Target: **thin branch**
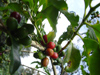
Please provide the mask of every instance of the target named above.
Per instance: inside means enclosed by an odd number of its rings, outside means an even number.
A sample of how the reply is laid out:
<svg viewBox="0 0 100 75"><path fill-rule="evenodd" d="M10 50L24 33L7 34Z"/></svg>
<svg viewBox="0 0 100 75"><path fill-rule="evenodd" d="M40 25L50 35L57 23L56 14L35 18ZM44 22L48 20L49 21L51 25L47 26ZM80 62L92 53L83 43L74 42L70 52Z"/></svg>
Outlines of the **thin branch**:
<svg viewBox="0 0 100 75"><path fill-rule="evenodd" d="M59 75L63 75L64 69L62 62L61 64L61 74Z"/></svg>
<svg viewBox="0 0 100 75"><path fill-rule="evenodd" d="M56 68L53 64L53 60L54 59L50 58L53 70L54 74L55 75L57 75L56 70Z"/></svg>
<svg viewBox="0 0 100 75"><path fill-rule="evenodd" d="M48 75L48 74L40 70L27 66L22 64L22 66L28 67L29 68L33 70L35 70L39 72L46 74L44 75Z"/></svg>
<svg viewBox="0 0 100 75"><path fill-rule="evenodd" d="M30 19L31 21L34 25L41 38L45 45L45 42L41 34L39 29L38 28L36 24L36 21L35 23L32 17L30 12L28 10L29 16L30 14Z"/></svg>
<svg viewBox="0 0 100 75"><path fill-rule="evenodd" d="M31 53L35 53L34 52L23 50L21 50L21 52ZM4 52L10 52L10 50L4 50L6 51L1 51Z"/></svg>
<svg viewBox="0 0 100 75"><path fill-rule="evenodd" d="M83 25L84 23L92 12L98 7L100 6L100 4L99 2L96 6L92 7L88 13L83 19L81 23L78 27L76 31L75 31L70 39L67 43L58 53L62 52L70 43L72 39L73 41L73 39L76 35L76 34Z"/></svg>
<svg viewBox="0 0 100 75"><path fill-rule="evenodd" d="M31 53L35 53L34 52L23 50L21 50L21 52Z"/></svg>

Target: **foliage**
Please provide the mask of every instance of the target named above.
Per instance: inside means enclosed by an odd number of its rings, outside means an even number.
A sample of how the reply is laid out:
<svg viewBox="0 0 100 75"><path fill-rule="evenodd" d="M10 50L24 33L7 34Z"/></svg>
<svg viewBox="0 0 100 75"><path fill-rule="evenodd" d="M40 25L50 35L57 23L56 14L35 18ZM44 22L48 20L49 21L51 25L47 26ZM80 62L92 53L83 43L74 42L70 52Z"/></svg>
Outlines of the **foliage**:
<svg viewBox="0 0 100 75"><path fill-rule="evenodd" d="M99 3L93 7L92 8L91 2L92 4L92 0L84 0L84 6L85 4L84 11L84 15L81 22L79 22L80 16L76 15L76 14L73 10L73 12L68 11L68 6L66 0L14 0L16 1L10 0L0 0L0 74L7 75L13 75L22 74L30 75L34 73L35 74L33 71L37 71L37 75L41 72L45 74L50 75L50 69L49 71L47 64L51 65L54 73L54 75L57 75L56 70L54 66L60 66L61 70L61 75L66 72L69 73L74 73L80 66L81 64L81 70L83 75L98 75L100 74L99 70L100 66L99 61L100 63L100 37L99 32L100 34L100 23L98 19L100 19L100 12L95 10L100 6L100 3ZM31 47L33 47L37 48L37 51L32 52L34 53L33 58L36 58L36 61L34 61L30 64L37 64L35 68L32 68L27 66L25 67L29 68L24 71L24 68L20 69L21 65L21 61L20 57L29 55L30 51L31 51ZM60 14L63 14L70 23L71 24L67 27L66 25L66 31L62 33L57 42L55 39L57 31L57 25ZM83 47L83 52L75 46L72 42L77 35L80 37L84 44ZM43 26L43 22L46 18L47 19L52 29L47 35L44 28L45 24ZM47 57L46 48L51 47L51 46L55 46L51 49L54 51L53 56L56 52L57 56L56 58L52 58L52 56L48 56L48 58ZM84 38L79 32L79 31L85 24L87 28L88 29ZM17 12L19 17L22 17L20 22L16 21L20 19L18 18L17 19L14 17L17 15L13 16L10 16L12 12ZM87 63L87 64L89 72L88 74L84 69L84 65L79 62L83 62ZM45 58L49 59L44 63L42 63L44 58ZM92 23L92 19L96 19L96 23ZM29 20L30 20L32 24L27 24L28 19ZM42 68L45 72L38 70L38 68ZM67 43L63 45L62 43L64 42L62 41L67 41ZM90 9L88 13L87 12L86 14L88 6ZM12 20L11 21L11 17L15 18ZM51 42L54 44L49 44ZM62 48L61 45L62 45L64 46ZM50 59L51 63L51 64L49 62ZM22 50L25 49L24 51ZM83 59L80 58L85 58Z"/></svg>

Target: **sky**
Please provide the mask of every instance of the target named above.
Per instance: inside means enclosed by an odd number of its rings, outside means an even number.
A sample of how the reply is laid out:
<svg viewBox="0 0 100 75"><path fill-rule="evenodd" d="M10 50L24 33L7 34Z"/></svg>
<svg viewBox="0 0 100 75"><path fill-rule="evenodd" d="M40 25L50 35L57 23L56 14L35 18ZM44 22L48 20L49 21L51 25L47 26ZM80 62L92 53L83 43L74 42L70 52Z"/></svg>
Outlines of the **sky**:
<svg viewBox="0 0 100 75"><path fill-rule="evenodd" d="M74 11L78 16L79 14L80 20L81 21L82 20L84 12L84 0L67 0L68 6L68 11ZM68 26L69 24L70 26L70 23L62 13L61 16L59 17L61 17L58 21L57 28L57 32L55 40L58 40L59 36L65 31L66 31L66 30ZM23 58L21 58L22 64L32 67L36 67L33 65L31 65L29 64L35 60L33 57L33 54L31 53L29 57ZM47 34L51 31L52 31L52 29L49 24L46 18L43 22L43 24L47 24L45 26L45 30ZM81 39L77 36L76 36L73 41L73 43L77 44L75 45L80 45L80 47L78 48L82 49L83 43L81 40L79 42L78 40ZM78 31L81 33L83 33L84 30L86 33L87 29L86 26L84 26ZM93 0L92 4L93 6L100 2L100 0ZM67 41L63 42L62 46L68 42L65 42ZM32 48L32 51L37 50L34 48ZM89 9L90 8L87 8L87 13ZM97 9L100 10L100 7ZM50 74L53 75L53 73ZM30 23L29 21L28 23Z"/></svg>

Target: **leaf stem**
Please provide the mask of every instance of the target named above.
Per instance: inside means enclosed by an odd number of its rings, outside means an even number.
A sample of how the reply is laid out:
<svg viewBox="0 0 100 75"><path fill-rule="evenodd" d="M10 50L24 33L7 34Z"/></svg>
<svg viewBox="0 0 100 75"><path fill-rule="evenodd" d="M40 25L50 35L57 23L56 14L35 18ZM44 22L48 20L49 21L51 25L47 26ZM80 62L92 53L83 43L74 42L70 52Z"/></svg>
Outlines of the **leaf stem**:
<svg viewBox="0 0 100 75"><path fill-rule="evenodd" d="M78 36L82 39L83 39L81 35L77 33Z"/></svg>
<svg viewBox="0 0 100 75"><path fill-rule="evenodd" d="M83 19L81 23L78 27L76 31L75 31L70 39L67 43L58 53L62 52L70 43L72 39L73 41L73 39L76 35L76 34L83 25L84 23L92 12L98 7L100 6L100 3L99 3L95 6L90 8L90 11L88 13Z"/></svg>

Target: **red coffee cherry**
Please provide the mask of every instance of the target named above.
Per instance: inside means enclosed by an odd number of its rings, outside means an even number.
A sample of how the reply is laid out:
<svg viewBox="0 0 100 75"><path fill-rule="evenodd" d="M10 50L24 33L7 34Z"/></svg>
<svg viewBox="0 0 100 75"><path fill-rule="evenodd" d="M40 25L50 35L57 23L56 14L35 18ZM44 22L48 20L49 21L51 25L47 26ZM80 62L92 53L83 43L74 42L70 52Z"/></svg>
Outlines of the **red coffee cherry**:
<svg viewBox="0 0 100 75"><path fill-rule="evenodd" d="M50 42L47 44L47 48L49 48L54 49L55 47L55 43L54 42Z"/></svg>
<svg viewBox="0 0 100 75"><path fill-rule="evenodd" d="M47 48L46 51L46 53L48 56L52 56L54 53L53 49L49 48Z"/></svg>
<svg viewBox="0 0 100 75"><path fill-rule="evenodd" d="M56 59L58 58L58 54L59 53L55 52L54 53L51 57L51 58Z"/></svg>
<svg viewBox="0 0 100 75"><path fill-rule="evenodd" d="M13 18L17 19L18 23L20 23L21 19L21 15L17 12L12 12L10 16L11 17L15 17Z"/></svg>

